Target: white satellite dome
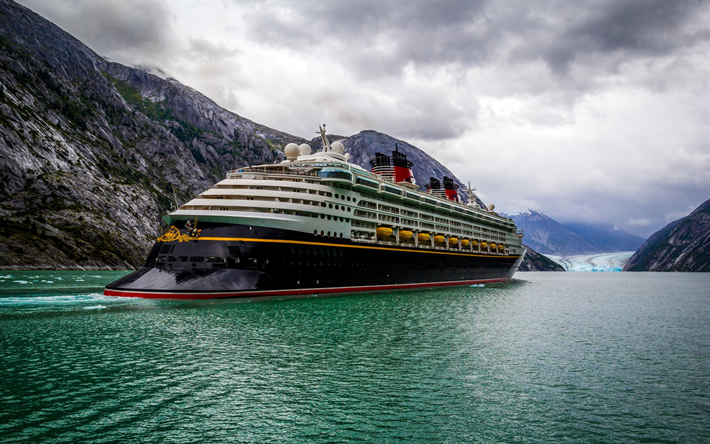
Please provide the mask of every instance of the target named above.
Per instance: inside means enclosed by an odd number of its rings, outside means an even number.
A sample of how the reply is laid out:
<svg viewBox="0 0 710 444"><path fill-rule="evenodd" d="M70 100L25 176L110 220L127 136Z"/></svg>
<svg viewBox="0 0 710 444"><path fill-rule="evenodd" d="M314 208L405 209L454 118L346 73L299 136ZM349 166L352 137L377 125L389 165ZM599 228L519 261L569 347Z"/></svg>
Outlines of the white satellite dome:
<svg viewBox="0 0 710 444"><path fill-rule="evenodd" d="M305 156L309 155L311 152L311 148L308 144L304 143L299 146L300 155Z"/></svg>
<svg viewBox="0 0 710 444"><path fill-rule="evenodd" d="M297 159L299 155L299 146L294 143L288 143L284 149L284 152L286 156L287 160L292 161Z"/></svg>
<svg viewBox="0 0 710 444"><path fill-rule="evenodd" d="M342 143L338 142L334 142L331 146L332 151L339 154L343 154L344 150L344 147Z"/></svg>

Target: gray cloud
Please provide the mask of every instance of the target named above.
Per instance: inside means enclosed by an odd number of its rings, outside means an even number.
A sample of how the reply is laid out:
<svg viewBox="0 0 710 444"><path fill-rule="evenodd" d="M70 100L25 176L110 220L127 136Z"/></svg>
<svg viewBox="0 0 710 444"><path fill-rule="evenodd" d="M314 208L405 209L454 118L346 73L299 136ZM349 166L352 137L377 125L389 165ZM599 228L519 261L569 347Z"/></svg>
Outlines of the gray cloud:
<svg viewBox="0 0 710 444"><path fill-rule="evenodd" d="M45 2L20 1L26 6L58 23L62 27L68 30L81 41L89 43L92 49L102 56L109 56L129 64L138 65L154 66L176 45L172 38L172 27L173 15L164 3L140 2Z"/></svg>

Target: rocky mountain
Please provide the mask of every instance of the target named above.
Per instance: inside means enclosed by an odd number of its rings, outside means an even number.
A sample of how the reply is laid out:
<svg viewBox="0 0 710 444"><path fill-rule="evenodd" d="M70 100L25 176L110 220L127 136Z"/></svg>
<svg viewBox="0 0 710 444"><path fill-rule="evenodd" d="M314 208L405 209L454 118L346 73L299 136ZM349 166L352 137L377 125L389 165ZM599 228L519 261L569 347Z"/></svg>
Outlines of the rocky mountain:
<svg viewBox="0 0 710 444"><path fill-rule="evenodd" d="M271 162L283 155L277 150L288 142L301 143L305 140L263 126L223 109L204 96L172 79L162 79L146 72L106 61L70 35L31 11L8 0L0 0L0 233L4 237L0 247L0 266L73 267L133 267L144 259L147 249L160 230L160 217L171 207L173 199L184 201L224 177L224 173L235 166Z"/></svg>
<svg viewBox="0 0 710 444"><path fill-rule="evenodd" d="M557 263L543 255L537 252L530 247L526 245L527 251L525 257L519 267L518 271L566 271L563 267Z"/></svg>
<svg viewBox="0 0 710 444"><path fill-rule="evenodd" d="M516 222L518 229L523 230L525 235L524 240L526 244L542 254L547 254L563 256L570 256L605 252L634 251L644 240L610 224L576 223L562 224L538 211L528 210L525 212L506 215Z"/></svg>
<svg viewBox="0 0 710 444"><path fill-rule="evenodd" d="M635 251L646 240L609 223L564 223L564 227L577 234L586 240L597 248L599 252Z"/></svg>
<svg viewBox="0 0 710 444"><path fill-rule="evenodd" d="M524 240L525 244L542 254L553 254L563 256L573 255L597 252L597 248L587 240L567 228L553 219L539 212L529 210L526 212L506 215L514 220L519 230L524 230Z"/></svg>
<svg viewBox="0 0 710 444"><path fill-rule="evenodd" d="M707 200L687 216L671 223L652 235L636 252L629 260L624 271L669 271L706 272L710 271L710 200Z"/></svg>

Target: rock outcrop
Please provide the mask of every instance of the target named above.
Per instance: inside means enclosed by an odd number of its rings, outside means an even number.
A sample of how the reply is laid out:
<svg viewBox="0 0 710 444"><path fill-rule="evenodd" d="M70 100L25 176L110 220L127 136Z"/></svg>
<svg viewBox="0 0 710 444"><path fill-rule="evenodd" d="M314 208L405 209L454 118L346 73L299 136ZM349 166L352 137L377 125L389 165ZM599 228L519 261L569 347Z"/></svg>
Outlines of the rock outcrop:
<svg viewBox="0 0 710 444"><path fill-rule="evenodd" d="M687 216L669 224L651 236L636 252L629 260L623 271L669 271L710 272L710 200L707 200Z"/></svg>
<svg viewBox="0 0 710 444"><path fill-rule="evenodd" d="M223 109L199 93L173 80L165 80L146 72L106 61L70 35L31 11L8 0L0 0L0 228L3 238L0 248L0 267L134 267L140 263L161 228L161 217L176 201L184 201L224 177L225 172L235 166L272 162L283 155L277 150L289 141L301 143L305 140L257 124Z"/></svg>
<svg viewBox="0 0 710 444"><path fill-rule="evenodd" d="M563 267L557 263L543 255L537 252L530 247L526 245L527 251L525 257L519 266L518 271L566 271Z"/></svg>

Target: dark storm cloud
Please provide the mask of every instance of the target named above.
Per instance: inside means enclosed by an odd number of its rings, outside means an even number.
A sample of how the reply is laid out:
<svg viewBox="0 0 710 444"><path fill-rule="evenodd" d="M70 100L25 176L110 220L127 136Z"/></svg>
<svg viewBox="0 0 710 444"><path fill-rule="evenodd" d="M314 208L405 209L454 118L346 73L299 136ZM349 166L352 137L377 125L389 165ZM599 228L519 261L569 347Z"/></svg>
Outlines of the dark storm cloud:
<svg viewBox="0 0 710 444"><path fill-rule="evenodd" d="M120 58L125 63L136 65L141 64L158 64L162 57L171 50L175 43L171 40L173 15L163 3L141 2L45 2L20 1L26 6L58 23L62 27L68 30L81 41L89 43L92 49L100 55L111 55L115 58ZM133 59L133 63L126 62Z"/></svg>
<svg viewBox="0 0 710 444"><path fill-rule="evenodd" d="M699 42L708 39L707 28L700 30L687 27L689 21L703 4L695 2L681 2L664 1L660 2L620 2L583 4L584 10L568 10L560 17L569 23L559 34L547 33L553 39L546 41L537 52L534 45L527 46L527 56L519 51L518 56L525 58L532 54L542 57L556 74L567 74L570 65L581 55L622 53L625 59L643 57L661 57L691 48Z"/></svg>
<svg viewBox="0 0 710 444"><path fill-rule="evenodd" d="M567 74L570 64L595 54L610 55L622 53L625 61L640 57L658 57L678 52L708 38L707 28L701 31L686 27L691 18L706 6L702 2L649 1L635 2L515 3L513 8L509 3L487 2L321 2L291 5L288 14L275 15L269 10L257 9L251 21L252 32L266 42L281 46L286 45L297 51L307 46L341 45L348 49L337 54L363 77L397 75L409 64L424 67L429 65L456 64L462 67L477 66L504 61L512 63L541 59L558 75Z"/></svg>

